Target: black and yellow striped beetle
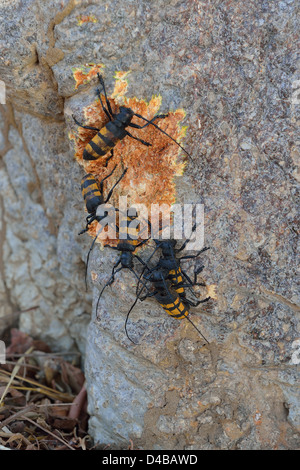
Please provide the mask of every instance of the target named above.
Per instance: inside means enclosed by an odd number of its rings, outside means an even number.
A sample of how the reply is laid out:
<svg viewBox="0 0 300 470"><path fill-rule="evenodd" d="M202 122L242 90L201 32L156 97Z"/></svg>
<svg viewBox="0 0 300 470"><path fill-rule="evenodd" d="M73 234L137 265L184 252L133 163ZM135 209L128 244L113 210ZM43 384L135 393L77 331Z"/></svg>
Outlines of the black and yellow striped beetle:
<svg viewBox="0 0 300 470"><path fill-rule="evenodd" d="M116 182L110 190L106 198L104 196L103 184L105 180L111 176L114 172L117 166L117 164L110 173L98 183L98 182L92 174L87 174L82 178L81 183L81 190L86 206L86 208L89 214L86 219L86 228L82 230L79 234L80 235L84 233L89 230L89 225L95 220L100 221L96 214L97 209L100 205L108 203L113 193L114 189L125 175L127 171L127 167L123 172L120 178Z"/></svg>
<svg viewBox="0 0 300 470"><path fill-rule="evenodd" d="M141 295L144 285L139 291L133 304L127 314L125 322L125 332L130 341L136 344L129 336L127 330L127 322L130 314L138 300L144 301L147 298L154 297L156 300L168 315L175 319L182 319L186 318L207 343L209 344L208 340L205 337L190 318L189 315L189 309L190 305L186 301L186 299L182 298L178 292L172 287L170 280L165 279L163 272L157 266L149 271L148 273L143 275L143 278L151 282L154 288L152 292L147 288L148 292L142 296ZM203 301L209 300L207 298Z"/></svg>
<svg viewBox="0 0 300 470"><path fill-rule="evenodd" d="M112 175L116 168L117 164L113 169L110 174L109 174L99 182L95 178L92 174L88 174L83 177L81 181L81 187L82 195L86 204L86 208L89 214L86 218L86 228L79 232L79 236L80 235L88 231L91 223L96 220L100 224L100 228L97 234L94 238L87 255L85 271L85 284L87 290L87 273L90 254L98 237L100 233L104 227L100 222L106 217L105 213L103 216L97 216L97 209L100 205L108 203L113 193L114 189L125 175L127 171L127 168L125 169L120 177L112 187L105 198L103 185L104 181Z"/></svg>
<svg viewBox="0 0 300 470"><path fill-rule="evenodd" d="M83 155L83 160L96 160L102 157L106 164L113 154L113 149L118 142L128 136L131 138L136 140L146 146L151 146L152 144L130 134L127 128L143 129L149 125L151 125L167 136L174 142L191 158L190 154L173 138L153 122L156 120L166 118L169 114L162 114L154 116L150 121L141 115L136 113L132 109L120 105L118 113L113 113L109 100L108 100L103 78L98 72L98 77L104 93L106 106L104 104L101 97L100 91L98 88L97 92L102 108L109 120L109 122L101 129L95 127L83 125L78 122L76 118L72 116L76 124L81 128L97 131L95 135L89 142L84 150ZM134 116L146 121L146 124L142 126L131 122ZM106 155L110 152L109 156Z"/></svg>
<svg viewBox="0 0 300 470"><path fill-rule="evenodd" d="M149 258L147 260L140 276L136 291L137 295L134 303L127 314L125 325L125 330L128 337L131 340L128 335L126 326L130 313L136 304L138 299L144 300L148 297L154 296L159 303L170 316L177 319L187 318L197 331L204 337L200 331L188 317L189 311L189 307L196 307L200 304L209 301L210 297L200 300L193 301L185 295L188 288L195 298L196 296L193 286L205 286L205 284L197 282L197 276L204 269L203 265L194 272L194 280L192 281L186 272L180 266L181 260L188 259L195 259L210 248L206 247L195 254L178 257L178 253L183 250L191 239L187 239L180 248L176 248L177 241L173 239L163 240L155 239L156 247ZM154 291L141 297L143 286L138 293L140 279L143 277L152 282L154 287ZM161 256L154 268L149 269L148 265L155 252L161 248ZM191 232L193 233L196 227L195 224ZM148 273L144 274L147 268Z"/></svg>
<svg viewBox="0 0 300 470"><path fill-rule="evenodd" d="M204 267L202 266L194 271L194 280L192 281L186 272L181 266L181 260L190 259L196 259L198 256L210 248L206 247L202 249L194 255L190 255L179 257L176 254L184 249L188 241L187 239L180 248L176 248L176 240L171 239L167 240L155 240L157 247L161 249L162 256L160 257L157 266L154 268L161 271L166 279L171 282L171 288L175 290L183 300L191 306L195 307L211 299L208 297L202 300L198 300L194 302L186 297L186 287L195 295L192 289L195 286L201 286L205 287L205 284L197 282L197 277Z"/></svg>
<svg viewBox="0 0 300 470"><path fill-rule="evenodd" d="M144 244L148 241L148 237L140 242L136 233L139 231L139 224L136 211L134 215L129 215L127 211L126 217L122 217L118 227L117 226L119 241L116 247L108 245L103 246L122 252L114 265L112 271L110 278L101 291L99 295L96 307L96 312L98 309L99 302L103 292L107 286L112 285L115 279L115 275L121 270L126 269L133 273L140 283L141 281L140 276L134 271L134 259L136 259L146 268L146 264L135 252L136 249ZM142 282L143 288L147 288L145 284ZM134 225L131 224L135 221Z"/></svg>

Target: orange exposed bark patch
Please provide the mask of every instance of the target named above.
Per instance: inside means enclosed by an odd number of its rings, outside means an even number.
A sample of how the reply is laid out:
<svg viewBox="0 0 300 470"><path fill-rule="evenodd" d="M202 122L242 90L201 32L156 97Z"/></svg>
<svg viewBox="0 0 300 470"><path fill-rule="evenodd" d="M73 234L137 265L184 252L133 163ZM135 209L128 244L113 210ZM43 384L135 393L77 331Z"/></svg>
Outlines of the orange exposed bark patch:
<svg viewBox="0 0 300 470"><path fill-rule="evenodd" d="M76 83L75 88L76 89L81 85L88 82L93 78L97 76L97 73L101 73L101 71L104 66L101 64L87 64L84 66L82 66L78 68L73 68L72 70L74 79Z"/></svg>
<svg viewBox="0 0 300 470"><path fill-rule="evenodd" d="M262 413L258 411L256 411L255 415L253 417L255 425L257 425L258 426L262 424Z"/></svg>
<svg viewBox="0 0 300 470"><path fill-rule="evenodd" d="M79 26L80 26L85 23L96 23L98 22L97 18L93 15L80 15L76 18Z"/></svg>
<svg viewBox="0 0 300 470"><path fill-rule="evenodd" d="M170 139L153 126L149 125L144 129L127 128L131 134L153 144L150 148L127 136L115 145L113 158L109 161L108 166L104 167L101 157L95 161L84 161L82 156L84 148L97 132L79 128L77 128L76 135L69 135L75 141L75 158L87 173L91 173L100 180L113 170L114 165L118 166L112 177L105 182L106 194L125 168L128 168L126 175L116 187L110 202L118 207L118 196L127 196L128 207L134 204L144 204L147 208L150 216L151 204L165 204L172 205L176 200L176 190L174 178L183 174L185 164L177 157L183 151ZM127 83L125 79L129 72L120 72L115 76L116 80L114 91L108 98L114 113L117 113L120 105L129 107L135 112L150 120L158 113L161 103L161 97L153 96L149 103L135 98L127 98L125 94L127 90ZM181 108L173 112L170 112L166 118L155 121L158 126L179 142L185 134L185 129L179 125L186 115ZM85 125L101 128L107 124L108 119L102 109L98 97L93 103L84 109ZM96 223L90 227L89 234L94 237L96 233ZM141 125L146 124L144 120L134 117L132 122Z"/></svg>
<svg viewBox="0 0 300 470"><path fill-rule="evenodd" d="M126 78L129 73L130 72L116 72L115 77L116 80L114 90L111 96L111 98L116 100L117 102L119 98L121 101L127 90L127 83Z"/></svg>

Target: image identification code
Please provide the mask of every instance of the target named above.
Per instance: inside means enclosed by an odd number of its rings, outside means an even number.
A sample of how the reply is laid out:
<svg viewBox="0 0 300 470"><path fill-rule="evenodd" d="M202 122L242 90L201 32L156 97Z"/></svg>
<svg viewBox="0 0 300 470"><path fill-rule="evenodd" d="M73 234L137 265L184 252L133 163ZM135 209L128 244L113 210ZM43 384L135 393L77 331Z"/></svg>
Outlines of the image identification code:
<svg viewBox="0 0 300 470"><path fill-rule="evenodd" d="M102 458L102 464L119 465L126 465L132 468L137 464L142 462L149 465L154 464L170 465L171 464L176 465L189 464L189 465L197 463L197 456L193 454L183 455L177 454L179 455L173 454L170 455L166 454L155 454L157 455L147 454L144 458L139 458L136 456L114 456L110 454L110 455Z"/></svg>

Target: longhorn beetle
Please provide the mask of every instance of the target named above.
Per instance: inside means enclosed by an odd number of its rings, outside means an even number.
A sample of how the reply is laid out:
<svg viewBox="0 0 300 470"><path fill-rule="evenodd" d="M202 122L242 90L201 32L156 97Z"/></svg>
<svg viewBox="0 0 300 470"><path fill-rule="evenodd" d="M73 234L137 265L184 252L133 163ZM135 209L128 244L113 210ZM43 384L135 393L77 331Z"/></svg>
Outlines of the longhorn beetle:
<svg viewBox="0 0 300 470"><path fill-rule="evenodd" d="M186 297L186 288L190 289L195 297L196 295L191 287L195 286L205 286L205 284L197 282L197 276L203 270L203 266L194 272L194 281L192 281L185 271L181 268L180 264L181 260L188 259L194 259L210 248L205 247L194 255L190 255L179 257L176 254L184 249L190 240L189 238L182 244L180 248L176 248L176 240L172 239L166 240L155 240L156 247L146 262L139 279L139 281L144 274L145 279L152 280L156 289L152 294L147 294L141 301L147 297L154 296L166 311L170 315L175 318L184 318L188 313L189 306L196 307L201 303L207 302L211 298L208 297L202 300L192 301ZM158 249L161 249L162 255L154 268L150 269L148 267L148 263ZM143 286L138 294L139 282L137 288L137 296L135 301L128 313L125 323L125 329L129 338L126 327L129 315L139 298L143 288ZM192 229L192 234L196 228L196 223ZM163 303L163 296L168 303ZM144 273L147 268L148 272L145 276ZM203 336L201 332L193 325L199 332ZM180 312L184 312L182 317ZM188 320L192 323L189 317ZM185 282L183 280L184 276Z"/></svg>
<svg viewBox="0 0 300 470"><path fill-rule="evenodd" d="M173 138L153 122L157 119L162 118L160 119L166 118L169 114L162 114L154 116L150 121L141 115L136 113L128 107L120 106L118 113L113 113L110 103L108 99L103 78L98 72L98 77L104 93L106 106L104 104L101 97L100 89L97 89L97 93L103 110L110 121L101 129L89 126L83 125L77 121L73 114L72 116L76 124L81 128L97 131L96 135L91 139L84 150L83 155L83 160L96 160L102 157L105 162L113 156L113 149L118 142L127 136L136 140L146 146L151 146L152 144L132 135L126 128L130 127L138 129L143 129L149 125L151 125L167 136L174 142L191 158L191 155ZM146 121L146 124L142 126L131 122L134 116ZM110 152L109 158L105 156Z"/></svg>
<svg viewBox="0 0 300 470"><path fill-rule="evenodd" d="M209 298L199 301L193 302L189 299L186 298L186 293L185 288L187 288L196 296L191 286L205 286L205 284L197 282L197 276L204 269L203 265L194 272L194 281L192 281L185 271L181 267L181 260L190 259L196 259L198 256L210 248L206 247L202 249L194 255L190 255L178 257L178 253L182 251L190 241L190 237L182 244L180 248L176 248L176 240L172 239L164 240L160 240L154 239L156 247L146 262L147 267L150 260L158 249L161 249L162 253L156 268L161 270L166 278L171 281L173 287L181 297L183 299L192 306L196 307L199 304L209 300ZM192 228L192 234L196 228L196 223ZM144 274L146 267L144 267L141 277ZM183 282L183 277L185 278L185 282ZM137 290L138 292L138 285Z"/></svg>
<svg viewBox="0 0 300 470"><path fill-rule="evenodd" d="M88 174L83 177L81 183L81 189L82 193L86 206L87 210L89 214L86 218L86 227L78 234L80 235L88 231L90 225L95 219L100 223L105 217L105 215L101 216L97 216L96 212L98 207L103 204L107 204L113 194L113 190L125 175L127 171L127 167L123 172L120 178L116 182L110 190L106 198L104 196L104 192L103 185L104 181L112 175L116 168L117 164L110 173L98 183L92 174ZM98 237L100 233L104 227L102 225L92 243L87 256L85 275L85 279L86 287L87 289L87 273L89 258L91 252Z"/></svg>
<svg viewBox="0 0 300 470"><path fill-rule="evenodd" d="M189 288L195 297L196 295L192 289L193 286L205 286L205 283L197 283L197 275L204 269L204 265L194 271L194 281L192 281L186 272L180 267L181 260L196 258L205 251L209 249L207 246L194 255L191 255L179 257L175 255L184 248L188 242L188 240L179 248L176 249L176 240L155 240L157 248L161 248L162 254L155 269L160 269L165 278L171 282L171 286L180 296L182 300L183 300L191 306L195 307L204 302L208 301L210 297L205 298L204 300L200 300L193 302L186 297L186 292L185 288ZM185 283L183 279L183 278L185 278Z"/></svg>
<svg viewBox="0 0 300 470"><path fill-rule="evenodd" d="M149 293L149 290L142 298L141 295L144 285L139 291L133 304L127 314L125 322L125 329L127 337L134 343L136 344L129 336L127 330L127 322L130 314L136 304L138 299L142 301L149 297L154 297L161 306L172 318L179 319L186 318L209 345L209 342L189 317L189 305L181 297L177 291L172 288L170 281L165 278L161 270L156 267L143 276L147 280L151 281L154 287L154 291Z"/></svg>
<svg viewBox="0 0 300 470"><path fill-rule="evenodd" d="M101 180L99 184L92 174L88 174L83 177L81 181L81 190L86 206L86 208L89 214L86 219L86 228L79 233L79 236L89 230L89 225L95 220L100 221L99 217L97 217L96 213L98 206L102 204L106 204L110 199L112 195L114 189L121 180L125 175L127 171L127 167L121 176L113 186L109 192L106 198L104 198L103 185L104 181L111 176L114 172L117 166L116 164L111 173Z"/></svg>
<svg viewBox="0 0 300 470"><path fill-rule="evenodd" d="M115 274L123 269L127 269L135 275L139 282L141 282L140 278L137 274L134 269L134 258L136 258L142 265L146 267L145 262L136 254L133 252L139 247L146 243L149 239L142 240L140 243L138 240L136 234L137 227L130 227L129 225L132 221L137 219L137 215L128 215L127 211L127 215L123 224L118 227L119 235L124 234L126 228L126 233L130 237L127 239L123 239L119 241L116 247L112 247L109 245L104 245L104 246L121 252L121 253L117 261L114 265L112 271L111 276L107 283L103 287L99 295L96 307L96 312L97 312L100 299L105 288L113 283L115 278ZM143 288L147 288L143 282ZM121 267L117 267L121 264Z"/></svg>

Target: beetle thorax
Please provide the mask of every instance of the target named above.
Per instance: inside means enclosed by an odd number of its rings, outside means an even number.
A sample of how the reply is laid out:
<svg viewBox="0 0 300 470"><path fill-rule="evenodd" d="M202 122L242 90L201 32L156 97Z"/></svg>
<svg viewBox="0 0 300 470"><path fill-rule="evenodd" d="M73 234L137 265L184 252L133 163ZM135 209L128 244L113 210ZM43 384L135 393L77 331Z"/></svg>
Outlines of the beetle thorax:
<svg viewBox="0 0 300 470"><path fill-rule="evenodd" d="M120 256L121 263L124 268L133 268L133 261L132 252L126 251L121 253L121 258Z"/></svg>
<svg viewBox="0 0 300 470"><path fill-rule="evenodd" d="M122 106L119 109L119 113L115 115L115 120L118 121L125 127L129 125L134 115L134 112L129 108Z"/></svg>

